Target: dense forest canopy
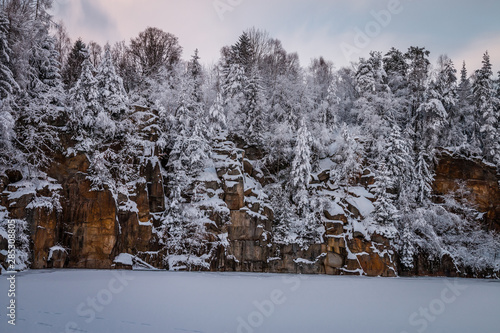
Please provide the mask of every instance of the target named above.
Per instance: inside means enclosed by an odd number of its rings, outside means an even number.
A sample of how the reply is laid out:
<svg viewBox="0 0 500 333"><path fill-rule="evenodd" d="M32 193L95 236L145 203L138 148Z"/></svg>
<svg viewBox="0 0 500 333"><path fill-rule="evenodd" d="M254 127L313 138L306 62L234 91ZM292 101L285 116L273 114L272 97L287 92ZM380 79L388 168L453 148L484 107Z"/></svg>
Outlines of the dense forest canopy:
<svg viewBox="0 0 500 333"><path fill-rule="evenodd" d="M63 24L54 22L47 12L52 0L3 0L0 18L0 172L13 168L22 169L33 178L42 177L54 154L72 155L85 152L90 162L91 178L94 190L108 189L118 196L123 185L138 180L137 161L146 158L157 151L166 156L165 174L169 190L158 234L168 254L165 260L173 266L178 255L188 253L193 255L189 265L202 266L209 250L207 239L209 219L203 212L203 193L196 179L211 162L214 149L226 140L237 141L262 151L261 165L273 174L273 182L262 188L274 211L274 235L276 242L292 242L306 246L321 240L321 221L317 216L328 203L314 191L313 176L325 159L330 161L329 184L333 190L344 193L365 173L372 173L375 180L369 191L376 197L375 210L363 222L391 238L404 266L412 268L415 253L422 252L438 258L448 253L457 265L475 270L499 269L500 242L497 236L479 227L480 214L465 199L466 193L436 199L431 191L435 167L440 150L481 160L500 169L500 81L494 75L488 52L484 53L482 67L477 69L455 68L453 61L443 54L434 65L430 63L428 49L416 45L406 50L392 49L372 52L349 67L337 68L323 57L313 59L308 67L301 67L297 54L286 51L280 41L255 28L244 31L234 44L222 47L220 60L212 67L203 66L196 49L188 61L182 60L182 48L176 36L156 28L148 28L132 39L111 45L103 45L68 36ZM152 145L143 129L153 127L156 135ZM149 117L139 117L134 106L139 106Z"/></svg>

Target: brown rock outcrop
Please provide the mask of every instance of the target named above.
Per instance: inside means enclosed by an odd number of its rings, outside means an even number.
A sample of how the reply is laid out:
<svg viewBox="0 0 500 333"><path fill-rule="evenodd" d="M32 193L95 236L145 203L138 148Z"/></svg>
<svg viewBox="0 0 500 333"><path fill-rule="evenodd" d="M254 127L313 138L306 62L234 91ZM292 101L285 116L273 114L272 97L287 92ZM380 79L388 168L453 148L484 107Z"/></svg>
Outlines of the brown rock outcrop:
<svg viewBox="0 0 500 333"><path fill-rule="evenodd" d="M435 194L442 195L450 193L457 190L460 186L464 186L466 190L470 192L467 198L477 209L478 211L486 213L484 221L487 227L491 230L495 230L500 231L500 190L499 179L496 168L487 165L478 160L456 157L452 156L446 152L442 152L436 170L435 180L433 186Z"/></svg>

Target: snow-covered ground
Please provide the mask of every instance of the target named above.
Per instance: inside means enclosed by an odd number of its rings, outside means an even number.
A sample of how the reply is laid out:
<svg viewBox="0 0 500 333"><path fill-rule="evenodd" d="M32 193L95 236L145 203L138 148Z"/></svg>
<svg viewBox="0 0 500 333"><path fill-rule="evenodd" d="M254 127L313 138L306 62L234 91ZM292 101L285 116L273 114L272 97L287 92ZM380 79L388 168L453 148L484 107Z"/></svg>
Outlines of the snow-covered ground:
<svg viewBox="0 0 500 333"><path fill-rule="evenodd" d="M15 327L7 323L8 282L6 274L0 277L0 305L1 311L0 332L38 333L91 332L143 333L154 332L168 333L203 332L207 333L254 332L303 332L307 333L336 332L408 332L500 332L500 281L490 280L427 278L377 278L231 273L199 273L148 271L37 270L17 274L17 318Z"/></svg>

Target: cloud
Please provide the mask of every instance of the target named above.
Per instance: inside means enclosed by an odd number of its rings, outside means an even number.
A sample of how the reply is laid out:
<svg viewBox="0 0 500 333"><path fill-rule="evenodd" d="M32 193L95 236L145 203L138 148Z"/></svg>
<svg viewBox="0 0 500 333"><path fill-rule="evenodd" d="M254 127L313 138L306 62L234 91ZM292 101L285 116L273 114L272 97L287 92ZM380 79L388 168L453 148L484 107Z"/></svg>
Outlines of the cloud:
<svg viewBox="0 0 500 333"><path fill-rule="evenodd" d="M375 19L370 11L386 10L389 1L360 0L356 1L332 0L318 0L311 2L300 0L141 0L54 0L60 4L58 18L63 18L73 39L81 35L86 41L93 40L103 44L108 41L112 43L122 40L128 41L150 25L175 34L184 50L183 57L187 60L197 47L200 52L201 60L208 63L217 61L221 47L235 42L242 31L253 26L268 31L270 36L281 40L288 52L298 52L303 65L308 65L311 58L321 55L335 63L337 67L350 65L339 47L342 42L352 43L357 28L364 30L367 24ZM384 26L376 37L370 39L370 43L350 60L357 60L358 56L367 56L370 50L386 51L393 46L405 51L410 45L423 46L430 50L433 59L444 52L454 59L464 58L474 66L480 63L484 49L490 49L493 64L500 62L500 56L494 46L500 45L494 37L500 33L500 21L496 18L500 8L499 0L484 0L480 5L464 0L443 0L437 3L432 0L400 0L404 11L392 17L390 24ZM221 16L214 6L218 2L227 5Z"/></svg>
<svg viewBox="0 0 500 333"><path fill-rule="evenodd" d="M116 39L119 34L116 21L111 16L109 11L101 7L99 1L95 0L76 0L72 1L64 0L56 0L51 11L57 20L63 20L73 40L79 37L83 37L86 41L95 40L104 44L108 40Z"/></svg>

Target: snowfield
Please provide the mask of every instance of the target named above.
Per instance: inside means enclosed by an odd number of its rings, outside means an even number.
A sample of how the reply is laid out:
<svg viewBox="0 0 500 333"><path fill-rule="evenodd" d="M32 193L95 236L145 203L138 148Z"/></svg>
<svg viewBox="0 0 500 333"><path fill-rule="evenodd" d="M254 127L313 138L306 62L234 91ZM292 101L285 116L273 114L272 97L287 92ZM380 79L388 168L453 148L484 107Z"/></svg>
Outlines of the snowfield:
<svg viewBox="0 0 500 333"><path fill-rule="evenodd" d="M17 317L15 327L7 323L8 282L6 274L0 277L0 306L2 312L0 332L39 333L87 332L145 333L150 332L167 333L282 332L328 333L337 332L381 332L385 333L442 332L500 332L500 280L486 280L431 278L381 278L259 274L253 273L199 273L152 271L44 270L17 273L16 290Z"/></svg>

